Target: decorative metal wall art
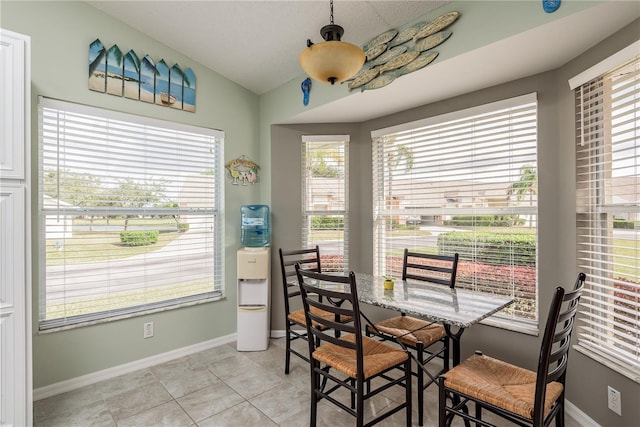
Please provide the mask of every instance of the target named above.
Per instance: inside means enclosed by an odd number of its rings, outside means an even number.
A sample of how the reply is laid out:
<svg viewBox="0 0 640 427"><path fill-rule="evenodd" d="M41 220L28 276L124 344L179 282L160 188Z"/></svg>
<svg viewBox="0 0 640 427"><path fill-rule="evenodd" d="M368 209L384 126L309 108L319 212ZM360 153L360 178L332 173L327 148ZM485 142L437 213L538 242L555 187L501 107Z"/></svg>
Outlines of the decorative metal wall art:
<svg viewBox="0 0 640 427"><path fill-rule="evenodd" d="M386 86L399 77L418 70L433 62L438 57L438 52L430 50L443 43L452 35L451 31L443 31L459 18L461 12L453 11L442 15L429 22L421 22L399 31L394 29L386 31L375 37L363 46L366 57L365 63L360 71L346 83L351 91L359 87L361 91L376 89Z"/></svg>
<svg viewBox="0 0 640 427"><path fill-rule="evenodd" d="M232 185L241 185L245 186L249 184L255 184L258 180L258 173L260 169L260 166L243 155L238 158L232 160L225 164L225 168L229 171L229 176L232 180Z"/></svg>
<svg viewBox="0 0 640 427"><path fill-rule="evenodd" d="M191 112L195 112L196 75L190 67L184 70L177 64L170 66L162 58L156 63L148 54L141 59L132 49L125 54L115 44L108 49L97 39L89 45L89 79L88 86L90 90L106 93Z"/></svg>

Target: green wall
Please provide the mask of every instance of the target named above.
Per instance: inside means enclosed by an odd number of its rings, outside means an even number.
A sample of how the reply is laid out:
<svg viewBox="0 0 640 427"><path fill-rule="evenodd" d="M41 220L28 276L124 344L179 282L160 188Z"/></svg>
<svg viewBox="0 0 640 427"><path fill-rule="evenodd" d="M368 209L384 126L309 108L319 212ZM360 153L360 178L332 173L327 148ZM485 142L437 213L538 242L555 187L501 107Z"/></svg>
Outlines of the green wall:
<svg viewBox="0 0 640 427"><path fill-rule="evenodd" d="M239 247L239 208L241 204L255 203L259 196L260 183L249 187L233 186L226 180L226 256L225 271L226 299L220 301L91 326L43 334L37 333L38 294L40 253L38 249L37 184L38 133L37 128L37 95L203 127L220 129L225 132L225 161L244 155L257 161L260 157L258 139L259 101L256 95L175 51L108 16L84 2L16 2L3 0L0 5L0 27L31 36L32 141L33 295L33 367L34 389L184 347L231 335L236 332L236 251ZM116 44L124 51L132 49L139 54L149 54L155 61L163 58L170 64L176 63L193 69L197 78L196 113L190 113L88 90L88 46L97 37L107 46ZM143 322L154 321L155 335L152 339L143 339Z"/></svg>
<svg viewBox="0 0 640 427"><path fill-rule="evenodd" d="M575 277L573 99L566 80L638 38L640 25L637 21L597 46L557 70L371 120L364 123L287 125L289 120L299 114L346 96L359 96L359 92L349 94L345 87L314 84L309 107L302 106L299 77L259 98L243 88L102 13L83 2L15 2L3 0L0 4L0 27L28 35L32 38L32 98L33 171L37 170L37 127L36 96L40 95L184 123L221 129L226 132L225 161L244 154L263 166L259 184L247 189L226 185L226 270L227 300L83 328L33 336L34 389L168 351L233 334L236 330L235 250L239 247L239 205L258 202L272 204L274 249L299 242L299 189L299 136L304 133L351 134L351 200L359 226L351 231L353 268L365 271L372 268L370 170L370 130L532 91L538 91L541 111L540 206L540 302L548 301L553 285L572 282ZM192 67L198 78L197 113L190 114L87 90L87 48L95 38L121 47ZM456 1L423 18L428 19L452 9L462 11L465 22L482 22L482 25L459 26L438 60L444 60L568 14L583 10L601 2L583 1L564 2L555 14L533 13L541 8L540 2ZM639 385L574 350L569 367L567 399L603 426L631 426L640 416L640 407L634 403L640 393ZM491 353L532 367L540 338L483 326L465 333L463 352L468 353L478 348L491 349ZM274 261L272 296L272 329L283 330L280 277ZM623 418L606 409L606 385L622 390ZM34 326L37 322L38 251L34 249ZM149 340L142 340L142 323L153 319L157 336ZM38 194L33 176L33 194Z"/></svg>

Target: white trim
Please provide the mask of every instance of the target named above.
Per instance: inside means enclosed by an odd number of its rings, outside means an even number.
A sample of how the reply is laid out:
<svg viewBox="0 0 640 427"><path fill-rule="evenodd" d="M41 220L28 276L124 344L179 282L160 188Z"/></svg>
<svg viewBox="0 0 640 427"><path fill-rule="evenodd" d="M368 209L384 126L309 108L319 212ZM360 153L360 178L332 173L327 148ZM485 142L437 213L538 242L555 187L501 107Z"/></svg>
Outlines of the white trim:
<svg viewBox="0 0 640 427"><path fill-rule="evenodd" d="M589 81L608 72L614 68L635 57L640 55L640 39L630 45L591 67L568 80L571 91Z"/></svg>
<svg viewBox="0 0 640 427"><path fill-rule="evenodd" d="M232 334L173 350L113 367L38 388L33 391L33 399L35 401L80 388L89 385L125 374L130 373L192 354L236 341L237 333Z"/></svg>
<svg viewBox="0 0 640 427"><path fill-rule="evenodd" d="M537 101L537 92L531 93L515 97L473 107L448 113L432 117L422 119L385 128L371 131L371 138L382 137L389 134L401 132L436 124L457 120L458 119L467 118L489 112L521 105L528 103L533 103Z"/></svg>
<svg viewBox="0 0 640 427"><path fill-rule="evenodd" d="M284 330L271 330L270 335L270 337L276 339L280 338L284 338L286 335L286 331ZM298 332L299 333L306 333L306 330L302 329L295 329L295 328L291 330Z"/></svg>
<svg viewBox="0 0 640 427"><path fill-rule="evenodd" d="M577 422L577 425L584 427L599 427L601 426L580 409L569 401L565 399L565 415L570 417Z"/></svg>
<svg viewBox="0 0 640 427"><path fill-rule="evenodd" d="M273 339L282 338L286 336L286 331L284 330L271 330L270 334L270 338L275 338Z"/></svg>
<svg viewBox="0 0 640 427"><path fill-rule="evenodd" d="M638 372L629 368L621 363L619 359L615 359L611 357L606 357L581 344L575 344L572 348L597 362L636 383L640 385L640 376Z"/></svg>
<svg viewBox="0 0 640 427"><path fill-rule="evenodd" d="M73 102L69 102L47 97L40 95L38 98L38 104L40 108L46 108L62 110L87 115L114 120L118 120L128 122L135 120L136 124L180 131L190 133L196 132L204 134L224 140L225 136L225 132L219 129L209 128L182 123L176 122L171 122L155 118L90 106Z"/></svg>
<svg viewBox="0 0 640 427"><path fill-rule="evenodd" d="M301 135L301 142L350 142L350 135Z"/></svg>

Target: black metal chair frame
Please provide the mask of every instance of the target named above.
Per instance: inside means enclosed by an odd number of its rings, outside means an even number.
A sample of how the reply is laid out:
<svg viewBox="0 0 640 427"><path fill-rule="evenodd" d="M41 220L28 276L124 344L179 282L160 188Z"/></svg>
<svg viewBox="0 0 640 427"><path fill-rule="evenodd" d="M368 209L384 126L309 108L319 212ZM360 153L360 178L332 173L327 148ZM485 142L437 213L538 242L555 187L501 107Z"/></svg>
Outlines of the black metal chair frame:
<svg viewBox="0 0 640 427"><path fill-rule="evenodd" d="M297 339L307 340L307 333L306 324L293 321L289 317L291 310L290 303L292 299L297 299L301 294L299 287L289 283L289 279L296 276L295 264L300 264L303 268L312 270L317 272L321 272L321 263L319 247L316 244L315 248L288 250L279 249L280 262L284 294L285 316L285 335L286 341L285 364L285 374L289 374L290 362L290 357L292 353L309 363L309 358L305 355L292 348L291 343ZM301 331L293 329L297 326L304 329Z"/></svg>
<svg viewBox="0 0 640 427"><path fill-rule="evenodd" d="M411 426L411 362L408 354L404 362L400 362L368 378L364 374L365 370L363 350L363 337L361 316L358 299L355 275L352 271L347 275L324 274L296 267L305 312L308 334L316 339L308 339L310 356L322 345L329 343L355 352L357 377L338 378L338 374L332 374L330 366L324 366L312 356L311 367L311 426L315 426L317 419L317 406L320 399L325 399L354 416L358 427L374 425L401 410L406 409L406 425ZM402 386L405 390L405 401L397 405L364 424L364 404L370 398L394 386ZM350 407L335 398L331 393L342 388L349 390L351 397ZM384 378L386 382L372 389L363 387L375 378ZM333 313L333 319L316 315L310 308L313 307ZM391 377L388 373L399 368L404 374L395 378ZM336 322L335 319L347 317L353 320L347 323ZM351 334L355 337L353 341L345 340L345 334ZM340 333L336 334L326 333L332 329ZM322 328L312 327L313 323L323 326ZM326 287L315 286L322 281ZM340 289L326 284L338 285ZM317 294L322 298L314 298Z"/></svg>
<svg viewBox="0 0 640 427"><path fill-rule="evenodd" d="M419 425L423 426L424 414L424 390L430 385L437 381L438 376L449 369L450 342L449 336L450 332L447 328L445 337L426 346L419 340L415 346L400 342L403 348L408 347L416 352L414 359L417 365L413 375L417 377L418 383L418 411ZM405 248L403 258L402 280L426 281L454 288L459 257L458 252L451 256L412 252ZM377 329L375 324L367 328L367 337L373 332L384 340L398 342L401 337L387 334ZM443 359L443 367L440 371L433 373L428 371L425 366L431 361L438 357ZM412 261L415 259L426 259L430 261L444 261L451 264L448 268L431 264L421 264ZM433 273L444 273L448 275L448 279L435 275ZM443 345L440 349L430 349L439 342ZM425 382L425 373L429 378ZM415 270L419 270L422 274L418 274ZM407 314L401 313L402 317Z"/></svg>
<svg viewBox="0 0 640 427"><path fill-rule="evenodd" d="M547 320L540 350L536 374L536 381L533 417L530 419L445 386L446 374L439 377L439 426L444 427L450 424L454 416L461 416L467 426L470 421L483 426L493 426L482 420L482 410L484 409L504 418L520 426L548 426L555 418L556 426L564 427L564 406L566 373L571 337L580 298L586 277L584 273L579 273L573 290L566 291L560 286L555 290ZM553 381L561 383L563 387L562 392L545 417L544 408L547 384ZM466 405L472 401L475 405L475 416L470 416ZM450 406L446 406L448 401L452 402Z"/></svg>

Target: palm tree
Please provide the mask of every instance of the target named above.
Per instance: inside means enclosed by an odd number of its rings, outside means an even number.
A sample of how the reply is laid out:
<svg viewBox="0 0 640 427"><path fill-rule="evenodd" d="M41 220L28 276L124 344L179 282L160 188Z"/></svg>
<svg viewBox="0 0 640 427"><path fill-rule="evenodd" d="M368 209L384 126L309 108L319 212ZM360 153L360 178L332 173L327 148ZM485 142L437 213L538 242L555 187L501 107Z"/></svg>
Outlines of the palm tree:
<svg viewBox="0 0 640 427"><path fill-rule="evenodd" d="M414 160L413 155L413 151L408 147L404 143L397 146L396 152L388 152L388 166L390 170L395 170L398 166L404 159L405 167L405 172L409 172L413 168Z"/></svg>
<svg viewBox="0 0 640 427"><path fill-rule="evenodd" d="M529 206L532 206L533 202L533 195L537 193L537 170L532 164L525 164L520 169L520 177L518 181L512 183L507 190L507 195L510 196L515 194L519 202L525 195L529 195ZM529 216L529 228L532 224Z"/></svg>
<svg viewBox="0 0 640 427"><path fill-rule="evenodd" d="M404 163L404 169L405 173L409 172L413 167L414 161L413 150L404 144L399 144L394 151L389 151L387 155L388 179L389 189L390 189L387 203L388 209L392 209L395 205L394 201L394 197L392 193L393 190L392 185L393 173L400 164Z"/></svg>
<svg viewBox="0 0 640 427"><path fill-rule="evenodd" d="M520 179L510 185L507 190L507 195L516 195L519 202L525 195L529 194L529 205L532 206L532 198L534 194L537 194L537 171L534 166L530 164L525 164L520 169Z"/></svg>

